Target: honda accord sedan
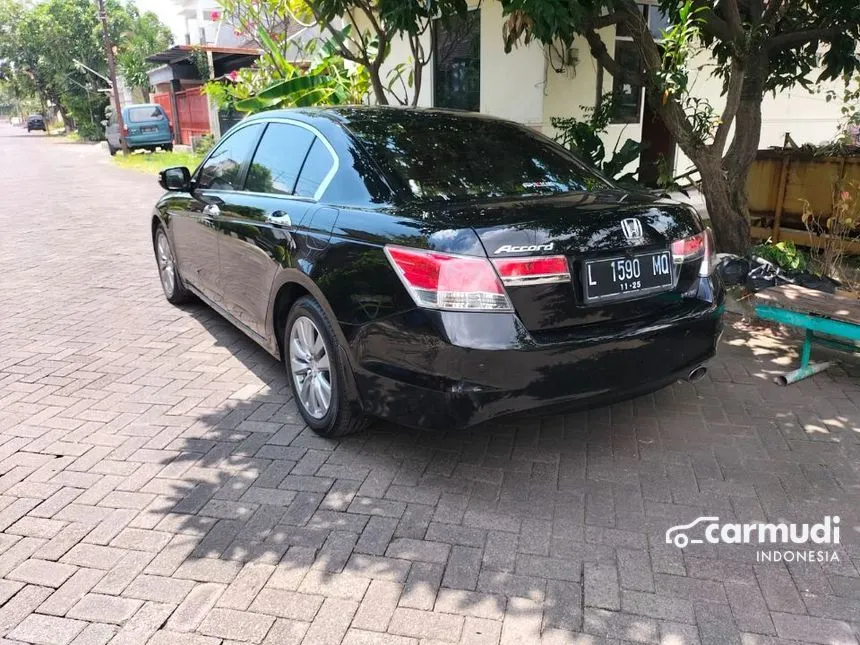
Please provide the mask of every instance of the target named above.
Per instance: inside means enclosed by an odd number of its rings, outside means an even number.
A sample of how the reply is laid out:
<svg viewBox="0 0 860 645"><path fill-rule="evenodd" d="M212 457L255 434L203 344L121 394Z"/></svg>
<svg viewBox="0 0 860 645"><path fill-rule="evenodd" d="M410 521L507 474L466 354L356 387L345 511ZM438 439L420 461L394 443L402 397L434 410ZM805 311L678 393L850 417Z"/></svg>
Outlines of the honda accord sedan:
<svg viewBox="0 0 860 645"><path fill-rule="evenodd" d="M440 110L362 107L270 111L247 118L228 132L193 173L184 167L163 170L159 180L167 192L156 205L150 226L163 292L172 304L196 295L285 364L297 407L307 424L322 436L338 436L360 429L370 417L382 417L412 427L457 428L513 412L596 405L653 391L679 379L704 375L704 363L713 356L722 325L723 291L714 273L713 243L699 216L689 206L619 188L555 142L519 124L479 115Z"/></svg>

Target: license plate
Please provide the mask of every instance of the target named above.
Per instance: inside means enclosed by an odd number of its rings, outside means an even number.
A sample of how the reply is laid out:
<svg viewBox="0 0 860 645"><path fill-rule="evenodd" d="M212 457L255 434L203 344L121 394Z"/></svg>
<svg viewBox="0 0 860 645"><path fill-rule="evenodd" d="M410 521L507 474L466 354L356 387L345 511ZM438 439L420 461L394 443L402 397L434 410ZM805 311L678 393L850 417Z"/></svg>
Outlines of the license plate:
<svg viewBox="0 0 860 645"><path fill-rule="evenodd" d="M627 256L586 261L583 270L583 279L585 299L586 303L636 297L643 294L671 289L673 282L673 266L670 251L661 251Z"/></svg>
<svg viewBox="0 0 860 645"><path fill-rule="evenodd" d="M155 132L157 131L157 127L153 127L142 127L141 130L143 132Z"/></svg>

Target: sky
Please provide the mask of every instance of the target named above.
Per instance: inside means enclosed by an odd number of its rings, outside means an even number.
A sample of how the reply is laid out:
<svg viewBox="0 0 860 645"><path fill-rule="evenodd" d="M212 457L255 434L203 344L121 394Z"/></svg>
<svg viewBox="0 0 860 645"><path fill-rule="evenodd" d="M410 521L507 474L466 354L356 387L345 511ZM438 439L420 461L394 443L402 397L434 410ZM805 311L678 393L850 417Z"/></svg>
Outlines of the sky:
<svg viewBox="0 0 860 645"><path fill-rule="evenodd" d="M179 16L176 11L176 6L168 0L135 0L135 3L141 11L151 11L159 16L162 22L172 30L174 38L174 44L180 44L184 42L185 26L184 19Z"/></svg>

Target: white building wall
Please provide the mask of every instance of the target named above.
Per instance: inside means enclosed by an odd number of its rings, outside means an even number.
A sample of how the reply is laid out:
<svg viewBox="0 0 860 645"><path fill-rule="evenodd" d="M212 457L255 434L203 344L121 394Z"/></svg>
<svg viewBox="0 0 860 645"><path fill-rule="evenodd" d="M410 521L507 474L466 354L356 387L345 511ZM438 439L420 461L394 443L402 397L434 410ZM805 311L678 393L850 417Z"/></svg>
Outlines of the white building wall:
<svg viewBox="0 0 860 645"><path fill-rule="evenodd" d="M598 66L584 40L578 38L574 44L579 59L574 71L555 72L545 59L544 47L537 43L515 47L510 54L505 54L502 36L503 18L501 4L496 0L485 0L481 5L481 112L518 121L540 130L551 137L555 134L550 125L551 117L583 116L582 106L594 106L597 95ZM812 95L801 87L765 97L762 106L762 131L760 148L781 145L787 131L797 144L818 143L832 139L837 133L841 107L839 101L826 103L825 90L829 87L838 88L838 84L817 84L818 92ZM719 113L724 105L721 80L710 75L713 68L708 52L703 50L691 60L693 95L707 98ZM641 137L641 123L611 125L603 139L608 152L629 138L639 141ZM433 61L424 70L418 105L433 106ZM399 62L409 61L411 54L405 40L392 43L392 51L384 72ZM693 165L679 149L675 161L676 173L684 172ZM614 27L609 27L601 33L610 50L614 42ZM604 72L602 92L612 91L612 76Z"/></svg>

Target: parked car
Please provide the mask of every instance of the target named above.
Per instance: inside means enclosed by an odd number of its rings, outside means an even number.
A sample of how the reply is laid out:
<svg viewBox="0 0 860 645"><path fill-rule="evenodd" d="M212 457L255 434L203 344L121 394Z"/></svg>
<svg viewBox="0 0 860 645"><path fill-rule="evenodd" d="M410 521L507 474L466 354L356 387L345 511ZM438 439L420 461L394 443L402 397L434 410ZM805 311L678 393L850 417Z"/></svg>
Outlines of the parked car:
<svg viewBox="0 0 860 645"><path fill-rule="evenodd" d="M479 115L439 110L370 107L276 110L252 116L228 131L195 171L175 167L161 172L160 183L168 192L157 202L150 225L163 290L170 303L180 303L194 293L277 358L282 356L298 408L307 425L323 436L337 436L359 429L368 417L384 417L409 426L442 428L463 427L511 412L604 403L653 391L678 379L702 377L722 330L723 290L714 272L713 243L699 216L686 205L620 189L556 143L519 124Z"/></svg>
<svg viewBox="0 0 860 645"><path fill-rule="evenodd" d="M28 133L35 130L47 131L45 120L43 116L39 114L32 114L27 117L26 125Z"/></svg>
<svg viewBox="0 0 860 645"><path fill-rule="evenodd" d="M109 153L113 156L122 146L122 140L126 140L129 150L144 149L154 152L157 146L168 152L173 149L173 127L160 105L156 104L138 104L122 107L122 113L124 129L121 133L115 111L111 113L104 124Z"/></svg>

